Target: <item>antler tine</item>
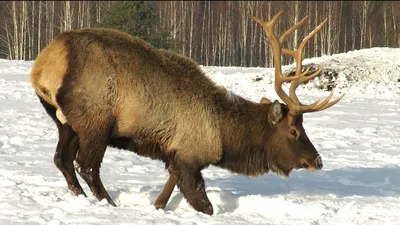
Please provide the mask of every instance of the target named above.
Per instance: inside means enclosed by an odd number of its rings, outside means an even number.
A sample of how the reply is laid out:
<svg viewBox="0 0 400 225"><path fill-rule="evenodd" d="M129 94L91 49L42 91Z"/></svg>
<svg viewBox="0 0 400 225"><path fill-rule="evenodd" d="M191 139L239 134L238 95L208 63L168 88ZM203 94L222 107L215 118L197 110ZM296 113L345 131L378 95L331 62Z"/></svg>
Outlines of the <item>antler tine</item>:
<svg viewBox="0 0 400 225"><path fill-rule="evenodd" d="M274 27L277 21L284 11L280 10L270 21L265 21L261 19L256 17L252 17L255 21L261 25L264 31L269 39L269 43L273 51L274 61L275 74L282 74L281 65L281 51L282 47L277 37L274 33ZM301 76L297 76L289 77L282 76L281 75L282 83L286 82L290 82L300 77Z"/></svg>
<svg viewBox="0 0 400 225"><path fill-rule="evenodd" d="M295 58L296 64L296 75L300 75L302 68L302 56L305 45L322 27L327 21L327 19L325 19L322 23L313 30L309 35L304 38L296 51L291 50L287 49L283 49L282 53L291 56ZM280 39L280 40L281 45L288 35L292 34L295 30L304 25L308 17L309 16L306 16L298 23L292 27L283 34ZM305 73L301 76L303 76L307 73Z"/></svg>
<svg viewBox="0 0 400 225"><path fill-rule="evenodd" d="M277 37L274 33L274 26L279 18L282 14L284 10L280 10L270 21L264 21L261 19L254 17L252 18L261 25L264 31L269 39L269 44L272 49L273 53L274 64L275 74L275 90L278 96L290 107L290 105L294 106L294 102L290 98L283 90L281 86L285 82L290 82L296 79L300 78L300 76L295 76L289 77L283 76L282 72L281 53L282 47L280 42ZM289 31L292 32L294 31Z"/></svg>
<svg viewBox="0 0 400 225"><path fill-rule="evenodd" d="M291 99L297 103L298 103L298 107L294 108L300 113L313 112L321 111L328 108L332 106L341 100L344 96L344 94L343 94L332 102L329 102L332 97L333 97L334 91L334 89L330 94L325 100L320 103L319 104L320 100L318 100L312 104L308 105L302 105L298 99L296 94L295 93L295 89L296 89L298 85L313 79L318 76L325 66L322 66L319 70L308 76L299 78L298 80L293 81L290 87L290 93L289 95ZM308 67L306 71L302 73L302 75L307 73L310 67Z"/></svg>
<svg viewBox="0 0 400 225"><path fill-rule="evenodd" d="M288 36L292 34L295 30L301 27L305 24L308 17L303 18L302 20L290 28L278 39L274 32L274 26L279 18L282 14L284 10L280 10L270 21L264 21L258 18L254 17L252 18L261 25L269 40L269 44L273 52L273 56L275 73L275 90L278 96L288 105L290 117L288 122L296 120L294 116L307 112L311 112L320 111L330 107L337 103L344 95L331 102L329 102L333 95L333 92L323 101L318 100L309 105L302 105L295 93L296 88L301 84L306 82L320 75L324 67L320 68L315 72L307 77L310 67L308 67L303 73L302 70L303 51L307 42L327 23L327 18L302 40L296 51L283 48L282 46ZM296 62L296 69L295 76L284 76L282 73L282 68L281 57L282 53L293 57ZM283 82L291 82L289 93L289 96L283 91L282 86Z"/></svg>
<svg viewBox="0 0 400 225"><path fill-rule="evenodd" d="M320 29L327 23L328 19L327 18L322 22L310 33L304 38L298 47L298 50L302 50L298 52L299 56L300 58L302 53L302 52L306 44Z"/></svg>
<svg viewBox="0 0 400 225"><path fill-rule="evenodd" d="M340 101L344 96L345 95L344 93L339 97L337 98L333 101L328 103L322 107L315 111L312 112L320 111L324 110L334 105Z"/></svg>
<svg viewBox="0 0 400 225"><path fill-rule="evenodd" d="M302 73L302 56L305 45L318 31L325 24L327 20L325 20L316 28L305 38L303 40L300 45L296 51L287 49L283 49L282 52L283 54L291 56L295 58L296 64L296 71L294 77L299 77L291 82L289 94L289 98L295 103L296 107L292 107L293 114L297 114L296 111L301 114L301 108L297 106L303 106L295 93L296 88L301 84L306 82L314 78L319 75L323 68L321 68L310 76L304 76L309 72L310 67L307 68L305 72ZM308 16L306 16L299 22L290 28L279 38L281 46L283 44L287 36L291 35L295 30L301 27L307 22ZM318 102L316 102L308 106L304 106L303 110L308 110L318 104Z"/></svg>
<svg viewBox="0 0 400 225"><path fill-rule="evenodd" d="M287 36L291 35L295 30L302 27L306 22L308 18L308 16L305 17L299 22L295 25L290 28L281 36L279 40L281 45L283 45L284 42Z"/></svg>
<svg viewBox="0 0 400 225"><path fill-rule="evenodd" d="M299 48L295 51L291 52L291 55L295 58L296 64L296 75L301 75L302 79L307 73L301 73L302 67L302 56L304 48L307 42L325 25L327 21L327 19L325 19L322 23L317 26L313 31L304 38L298 47ZM301 104L297 97L295 93L295 89L299 86L298 85L314 78L319 75L323 68L322 66L322 68L309 77L305 80L301 79L295 80L291 83L290 92L290 98L293 98L294 100L297 104Z"/></svg>
<svg viewBox="0 0 400 225"><path fill-rule="evenodd" d="M289 93L290 98L295 102L298 107L293 108L292 113L294 115L303 113L308 112L318 111L322 110L332 97L333 93L327 98L322 102L318 104L319 101L307 106L302 104L299 100L295 92L295 91L299 85L313 79L321 74L322 71L324 67L324 65L312 74L308 76L305 75L309 72L309 67L305 72L301 73L302 67L302 56L304 48L307 42L326 24L327 20L326 19L321 23L309 34L304 38L298 47L296 51L289 52L290 55L294 56L296 63L296 75L301 77L291 82Z"/></svg>
<svg viewBox="0 0 400 225"><path fill-rule="evenodd" d="M290 35L296 30L302 27L307 22L308 16L306 16L299 22L290 28L281 36L279 40L282 46L285 41L286 37ZM298 51L295 51L284 48L282 51L283 54L291 56L296 59L296 63L298 58L296 52ZM296 69L296 75L297 75L302 71L298 71L297 67Z"/></svg>
<svg viewBox="0 0 400 225"><path fill-rule="evenodd" d="M310 80L314 79L315 77L319 76L325 66L321 66L317 71L312 74L308 76L306 76L310 68L311 67L307 67L307 68L304 72L299 75L302 76L298 79L293 81L291 84L289 91L289 95L292 100L298 105L302 105L295 92L297 88L300 84L303 84Z"/></svg>
<svg viewBox="0 0 400 225"><path fill-rule="evenodd" d="M334 91L332 91L328 97L323 101L319 104L309 110L317 110L321 108L329 102L333 95Z"/></svg>
<svg viewBox="0 0 400 225"><path fill-rule="evenodd" d="M330 95L322 102L317 106L316 106L313 108L309 109L305 109L303 113L310 112L315 112L324 110L334 105L341 100L344 96L344 94L343 94L339 97L334 100L335 101L329 102L331 98L333 95L333 90Z"/></svg>

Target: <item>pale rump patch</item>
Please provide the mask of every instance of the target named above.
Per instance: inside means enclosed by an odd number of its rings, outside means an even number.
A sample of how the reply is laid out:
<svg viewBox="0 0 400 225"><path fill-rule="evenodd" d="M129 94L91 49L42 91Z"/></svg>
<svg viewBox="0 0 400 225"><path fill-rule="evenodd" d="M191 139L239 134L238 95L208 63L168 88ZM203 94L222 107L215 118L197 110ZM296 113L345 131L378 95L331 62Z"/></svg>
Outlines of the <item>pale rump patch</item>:
<svg viewBox="0 0 400 225"><path fill-rule="evenodd" d="M61 108L57 109L56 114L56 116L61 123L64 124L67 122L65 115L64 115L60 109Z"/></svg>
<svg viewBox="0 0 400 225"><path fill-rule="evenodd" d="M62 83L66 74L68 63L68 51L63 41L58 40L54 40L39 54L32 68L30 76L31 83L37 94L48 103L52 105L57 108L59 107L56 101L56 94ZM57 117L59 118L57 112Z"/></svg>

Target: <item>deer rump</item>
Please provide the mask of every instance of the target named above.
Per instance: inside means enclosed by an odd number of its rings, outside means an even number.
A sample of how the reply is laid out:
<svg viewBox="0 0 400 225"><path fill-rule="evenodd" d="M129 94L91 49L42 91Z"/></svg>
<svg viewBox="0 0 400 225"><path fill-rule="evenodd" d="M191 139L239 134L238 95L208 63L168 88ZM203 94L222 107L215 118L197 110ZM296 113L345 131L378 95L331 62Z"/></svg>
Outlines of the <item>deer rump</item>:
<svg viewBox="0 0 400 225"><path fill-rule="evenodd" d="M271 171L286 177L294 169L306 168L311 171L319 170L323 167L321 158L309 139L303 127L303 113L323 110L337 103L341 98L329 103L332 93L324 102L307 105L301 104L294 91L298 85L317 76L320 71L307 77L301 71L301 57L296 57L296 75L289 78L282 75L280 60L274 60L275 74L275 87L278 95L287 105L263 98L259 103L252 102L230 92L214 83L206 76L195 62L181 55L164 50L154 48L142 40L114 30L99 28L87 28L63 33L50 43L38 56L31 71L31 83L42 104L57 126L59 133L59 140L54 158L54 162L66 179L69 189L76 195L85 194L77 179L75 171L85 180L94 195L100 200L104 198L112 205L116 205L105 189L99 174L100 167L107 145L133 151L140 155L163 161L170 175L168 180L154 204L158 208L164 209L176 184L194 210L213 215L213 208L206 194L204 180L201 174L202 169L213 164L239 174L250 176L260 175ZM281 12L268 23L255 18L263 27L271 41L275 59L281 56L281 44L272 33L272 28ZM292 82L290 97L286 95L280 87L285 82ZM303 19L295 29L304 24ZM321 26L312 32L320 30ZM301 51L296 55L301 56Z"/></svg>

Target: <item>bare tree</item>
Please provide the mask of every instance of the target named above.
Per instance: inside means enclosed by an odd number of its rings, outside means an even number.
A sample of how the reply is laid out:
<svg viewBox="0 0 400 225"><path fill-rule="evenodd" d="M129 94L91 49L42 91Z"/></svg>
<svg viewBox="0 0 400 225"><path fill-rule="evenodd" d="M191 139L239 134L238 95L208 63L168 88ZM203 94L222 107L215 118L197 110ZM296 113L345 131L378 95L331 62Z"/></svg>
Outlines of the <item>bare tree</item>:
<svg viewBox="0 0 400 225"><path fill-rule="evenodd" d="M240 35L240 39L239 44L241 48L240 57L240 66L246 66L247 51L248 25L248 20L250 19L249 6L249 2L247 1L239 1L238 3L238 7L240 14L240 27L239 29L241 30Z"/></svg>
<svg viewBox="0 0 400 225"><path fill-rule="evenodd" d="M319 37L321 33L320 34L316 34L314 38L314 51L313 55L318 55L319 53L319 46L318 42L319 38L317 37ZM320 2L319 2L314 5L314 28L316 23L317 24L318 24L319 16L318 18L318 14L319 8L318 10L318 5L322 3Z"/></svg>
<svg viewBox="0 0 400 225"><path fill-rule="evenodd" d="M11 48L10 55L10 59L22 60L26 60L26 38L28 34L26 34L28 18L27 13L28 15L27 2L24 1L20 2L13 1L11 4L11 9L7 10L11 18L12 24L6 24L7 33L12 31L12 35L7 37L13 37L7 39L9 42L9 47Z"/></svg>
<svg viewBox="0 0 400 225"><path fill-rule="evenodd" d="M84 20L86 12L85 7L85 5L83 1L78 1L78 5L77 22L77 27L81 29L82 28L84 27Z"/></svg>
<svg viewBox="0 0 400 225"><path fill-rule="evenodd" d="M85 19L86 23L86 27L91 27L91 17L92 19L91 13L92 15L91 10L91 6L90 1L86 1L84 2L86 6L85 8L86 10L85 16L86 14L86 21Z"/></svg>
<svg viewBox="0 0 400 225"><path fill-rule="evenodd" d="M63 4L63 13L60 17L61 31L65 31L73 29L72 28L72 24L73 12L71 9L71 1L64 1Z"/></svg>
<svg viewBox="0 0 400 225"><path fill-rule="evenodd" d="M19 40L18 29L19 25L17 15L17 6L15 1L13 1L12 4L12 13L13 29L13 35L14 33L13 40L13 50L14 48L13 54L14 52L12 59L20 59L20 54L18 46Z"/></svg>
<svg viewBox="0 0 400 225"><path fill-rule="evenodd" d="M42 18L42 3L43 5L42 1L39 1L38 8L39 8L38 13L38 23L37 40L37 52L38 54L41 50L41 41L42 37L41 34Z"/></svg>
<svg viewBox="0 0 400 225"><path fill-rule="evenodd" d="M47 44L54 36L54 14L55 16L54 10L55 8L54 1L45 1L45 9L44 7L45 13L44 11L45 17L45 43ZM43 37L42 35L41 37Z"/></svg>
<svg viewBox="0 0 400 225"><path fill-rule="evenodd" d="M328 18L327 35L327 52L325 52L329 55L331 55L332 45L332 19L333 21L332 12L332 3L331 1L327 1L326 4L327 4L328 12Z"/></svg>
<svg viewBox="0 0 400 225"><path fill-rule="evenodd" d="M299 22L300 10L300 1L294 1L293 4L294 8L293 15L294 21L293 25L298 23ZM295 29L293 37L294 39L292 43L292 49L297 49L297 43L296 45L298 38L298 29Z"/></svg>
<svg viewBox="0 0 400 225"><path fill-rule="evenodd" d="M34 42L35 22L35 2L30 2L31 5L30 10L30 25L28 28L27 37L28 35L28 58L31 58L33 53L32 54L34 43Z"/></svg>
<svg viewBox="0 0 400 225"><path fill-rule="evenodd" d="M393 27L393 31L395 42L394 40L395 44L397 40L397 47L400 47L400 33L398 29L398 25L400 22L400 15L397 13L395 13L399 11L397 10L400 10L400 6L399 5L392 2L392 6L391 8Z"/></svg>
<svg viewBox="0 0 400 225"><path fill-rule="evenodd" d="M328 18L328 25L312 39L310 45L305 51L305 57L312 57L324 54L333 54L363 48L379 46L400 47L400 33L399 29L400 19L400 4L393 1L327 1L323 2L301 1L288 2L284 1L233 1L229 2L219 1L158 1L156 9L159 14L160 26L156 32L170 31L172 38L180 42L180 52L204 65L264 66L272 67L272 56L264 32L251 20L252 16L268 19L272 15L282 8L289 16L277 23L276 32L282 32L305 16L309 16L308 25L295 32L292 38L288 39L286 45L293 47L303 33L310 32L310 27L316 27L323 19ZM88 27L100 23L103 16L114 3L110 1L2 1L0 6L0 50L2 55L12 59L34 59L37 53L59 33L67 30ZM283 63L289 63L288 59L284 59Z"/></svg>
<svg viewBox="0 0 400 225"><path fill-rule="evenodd" d="M6 45L8 51L6 51L7 59L14 59L13 56L12 36L10 25L7 21L3 23L3 28L5 32L6 37L0 36L0 40Z"/></svg>

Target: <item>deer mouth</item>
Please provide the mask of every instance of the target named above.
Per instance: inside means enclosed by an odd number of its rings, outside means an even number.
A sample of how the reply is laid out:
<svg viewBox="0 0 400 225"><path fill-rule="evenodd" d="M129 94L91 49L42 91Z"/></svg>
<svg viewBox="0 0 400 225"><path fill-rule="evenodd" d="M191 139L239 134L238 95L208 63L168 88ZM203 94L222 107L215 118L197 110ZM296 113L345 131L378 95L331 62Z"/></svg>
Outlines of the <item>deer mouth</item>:
<svg viewBox="0 0 400 225"><path fill-rule="evenodd" d="M311 172L314 172L318 170L315 166L312 166L306 163L303 163L302 168L303 168Z"/></svg>
<svg viewBox="0 0 400 225"><path fill-rule="evenodd" d="M308 161L303 161L301 168L303 168L309 171L314 172L322 169L323 165L322 160L320 156L318 156L312 163L306 162Z"/></svg>

